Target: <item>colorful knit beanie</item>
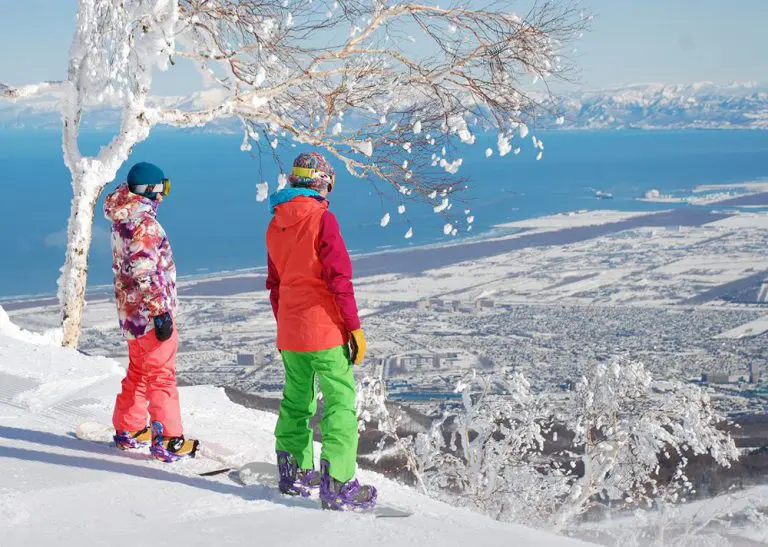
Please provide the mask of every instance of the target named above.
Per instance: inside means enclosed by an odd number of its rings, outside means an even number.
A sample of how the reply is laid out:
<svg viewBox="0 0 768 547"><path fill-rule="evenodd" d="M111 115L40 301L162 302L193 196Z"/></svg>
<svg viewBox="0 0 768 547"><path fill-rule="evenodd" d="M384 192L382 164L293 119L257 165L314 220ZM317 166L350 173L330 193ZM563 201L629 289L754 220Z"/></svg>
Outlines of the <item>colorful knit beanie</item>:
<svg viewBox="0 0 768 547"><path fill-rule="evenodd" d="M335 181L335 172L333 168L323 155L317 152L306 152L300 154L295 160L293 164L293 168L288 178L289 183L292 187L305 188L320 191L334 185Z"/></svg>

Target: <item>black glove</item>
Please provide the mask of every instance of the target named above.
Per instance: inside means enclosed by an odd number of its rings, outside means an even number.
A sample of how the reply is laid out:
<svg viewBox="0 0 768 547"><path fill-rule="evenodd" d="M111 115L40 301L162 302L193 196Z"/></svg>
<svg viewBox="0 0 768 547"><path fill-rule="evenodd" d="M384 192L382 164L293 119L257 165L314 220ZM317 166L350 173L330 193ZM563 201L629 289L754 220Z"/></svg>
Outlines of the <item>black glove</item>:
<svg viewBox="0 0 768 547"><path fill-rule="evenodd" d="M167 312L154 318L154 327L157 339L162 342L166 341L171 338L173 331L173 320L170 313Z"/></svg>

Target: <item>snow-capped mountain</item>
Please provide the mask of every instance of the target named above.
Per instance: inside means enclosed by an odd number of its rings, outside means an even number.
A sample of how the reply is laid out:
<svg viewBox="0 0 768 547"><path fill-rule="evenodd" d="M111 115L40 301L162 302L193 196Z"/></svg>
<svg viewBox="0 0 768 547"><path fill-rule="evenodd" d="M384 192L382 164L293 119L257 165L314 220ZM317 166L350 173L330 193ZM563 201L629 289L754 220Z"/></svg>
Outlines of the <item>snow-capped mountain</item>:
<svg viewBox="0 0 768 547"><path fill-rule="evenodd" d="M538 127L572 129L672 129L695 128L742 129L768 129L768 87L752 83L738 83L725 86L706 82L686 85L643 84L603 90L569 92L560 97L557 103L549 106L557 116L537 118ZM37 100L12 104L0 102L0 128L56 129L60 128L60 118L53 98L43 98ZM118 124L118 112L107 105L89 111L83 120L83 128L93 130L112 128ZM161 97L154 99L158 103L189 110L216 103L216 91L202 91L189 98ZM230 120L221 120L207 127L208 131L221 132L238 131L238 124ZM555 119L562 115L565 122L560 126Z"/></svg>
<svg viewBox="0 0 768 547"><path fill-rule="evenodd" d="M624 129L631 128L652 129L701 128L768 129L768 87L751 83L720 86L710 83L699 83L688 85L644 84L606 90L571 93L562 98L558 106L565 120L563 127L574 129ZM554 125L554 120L546 123Z"/></svg>

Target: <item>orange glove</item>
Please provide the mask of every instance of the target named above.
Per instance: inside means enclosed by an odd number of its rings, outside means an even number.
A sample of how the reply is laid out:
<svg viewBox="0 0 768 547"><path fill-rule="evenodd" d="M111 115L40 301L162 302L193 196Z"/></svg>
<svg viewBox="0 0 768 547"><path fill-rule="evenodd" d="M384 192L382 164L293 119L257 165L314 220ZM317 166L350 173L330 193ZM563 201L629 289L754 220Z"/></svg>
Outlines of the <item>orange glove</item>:
<svg viewBox="0 0 768 547"><path fill-rule="evenodd" d="M350 347L350 357L352 362L356 365L361 364L365 356L367 347L363 329L358 329L350 332L350 339L349 343Z"/></svg>

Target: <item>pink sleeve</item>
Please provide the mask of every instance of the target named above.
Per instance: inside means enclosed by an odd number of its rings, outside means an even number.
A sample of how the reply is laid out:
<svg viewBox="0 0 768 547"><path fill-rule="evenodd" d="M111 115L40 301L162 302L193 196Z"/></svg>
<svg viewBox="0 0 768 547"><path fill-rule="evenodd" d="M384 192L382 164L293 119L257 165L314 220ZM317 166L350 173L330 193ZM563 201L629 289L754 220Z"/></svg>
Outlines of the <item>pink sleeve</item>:
<svg viewBox="0 0 768 547"><path fill-rule="evenodd" d="M345 326L350 331L360 329L360 323L352 279L352 264L346 246L342 238L336 216L327 210L321 220L318 250L319 258L322 264L322 276L335 300Z"/></svg>
<svg viewBox="0 0 768 547"><path fill-rule="evenodd" d="M279 299L279 287L280 281L278 272L272 260L268 254L268 274L266 282L266 287L270 292L270 301L275 317L277 320Z"/></svg>

